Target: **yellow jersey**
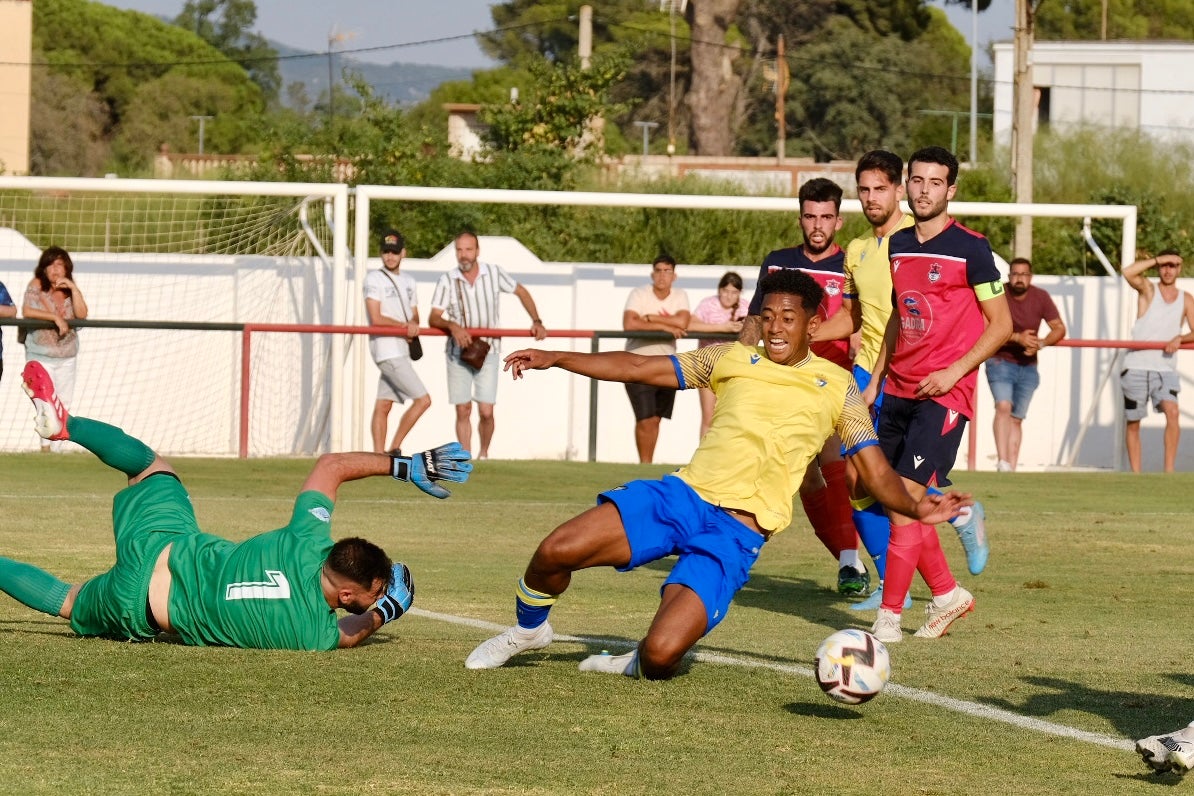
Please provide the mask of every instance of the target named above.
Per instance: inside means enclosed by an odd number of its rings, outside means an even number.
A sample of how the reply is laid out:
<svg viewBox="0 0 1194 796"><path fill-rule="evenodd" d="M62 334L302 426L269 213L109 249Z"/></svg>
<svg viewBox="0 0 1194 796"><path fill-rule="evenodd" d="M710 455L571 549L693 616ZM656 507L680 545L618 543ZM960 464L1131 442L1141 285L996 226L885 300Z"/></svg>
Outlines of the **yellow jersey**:
<svg viewBox="0 0 1194 796"><path fill-rule="evenodd" d="M727 343L673 355L681 390L708 386L718 398L710 427L689 463L676 472L703 500L715 505L753 513L759 526L770 533L785 529L791 522L792 502L808 466L832 432L839 433L848 456L877 441L869 414L851 374L835 364L812 354L793 366L779 365L769 360L762 349Z"/></svg>
<svg viewBox="0 0 1194 796"><path fill-rule="evenodd" d="M914 225L914 218L906 213L898 225L886 236L881 238L871 233L852 240L847 246L844 267L846 276L843 291L845 297L860 304L862 316L860 346L853 363L869 372L873 371L892 309L892 283L888 250L891 233Z"/></svg>

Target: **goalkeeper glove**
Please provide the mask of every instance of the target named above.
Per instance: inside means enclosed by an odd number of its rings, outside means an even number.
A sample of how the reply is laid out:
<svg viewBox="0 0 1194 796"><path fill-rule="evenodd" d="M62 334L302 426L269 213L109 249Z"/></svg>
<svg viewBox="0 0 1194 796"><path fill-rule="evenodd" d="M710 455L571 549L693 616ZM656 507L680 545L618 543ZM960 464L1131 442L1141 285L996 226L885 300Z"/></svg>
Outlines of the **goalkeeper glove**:
<svg viewBox="0 0 1194 796"><path fill-rule="evenodd" d="M377 602L374 609L379 613L383 621L383 625L400 617L410 608L414 598L414 588L413 579L408 567L400 562L393 564L391 583L384 594Z"/></svg>
<svg viewBox="0 0 1194 796"><path fill-rule="evenodd" d="M396 479L410 482L426 493L440 499L450 497L449 491L435 482L443 480L461 483L466 482L473 468L469 451L464 450L457 441L409 457L401 456L392 456L391 474Z"/></svg>

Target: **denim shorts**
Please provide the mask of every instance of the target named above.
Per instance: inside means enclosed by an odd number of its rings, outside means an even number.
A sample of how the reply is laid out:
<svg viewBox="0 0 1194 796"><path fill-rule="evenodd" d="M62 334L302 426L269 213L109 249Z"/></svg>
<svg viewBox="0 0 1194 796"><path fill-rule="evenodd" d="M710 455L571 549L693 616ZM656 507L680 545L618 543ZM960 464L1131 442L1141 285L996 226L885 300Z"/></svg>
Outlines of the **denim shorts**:
<svg viewBox="0 0 1194 796"><path fill-rule="evenodd" d="M986 375L995 403L1008 402L1012 404L1012 416L1021 420L1025 418L1032 397L1040 383L1039 370L1036 364L1022 365L1002 359L993 357L985 363Z"/></svg>

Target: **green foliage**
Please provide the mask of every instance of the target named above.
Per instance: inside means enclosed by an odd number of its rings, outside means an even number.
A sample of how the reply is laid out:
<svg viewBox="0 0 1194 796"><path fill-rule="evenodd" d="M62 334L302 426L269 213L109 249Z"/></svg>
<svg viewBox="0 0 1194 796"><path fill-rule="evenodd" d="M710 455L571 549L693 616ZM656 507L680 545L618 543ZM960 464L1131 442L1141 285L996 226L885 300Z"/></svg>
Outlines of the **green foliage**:
<svg viewBox="0 0 1194 796"><path fill-rule="evenodd" d="M594 132L594 120L603 117L615 117L625 112L627 106L610 101L610 88L625 75L630 60L628 54L617 52L593 57L590 67L584 69L578 61L553 64L543 59L527 62L532 82L526 96L520 96L518 101L484 107L480 118L487 127L487 143L494 150L507 152L550 149L588 158L598 158L602 153L601 142Z"/></svg>
<svg viewBox="0 0 1194 796"><path fill-rule="evenodd" d="M1099 40L1102 36L1102 17L1104 6L1107 10L1106 39L1191 41L1194 37L1194 5L1186 0L1120 0L1105 3L1101 0L1068 0L1064 2L1042 2L1038 5L1035 17L1035 37L1039 40Z"/></svg>
<svg viewBox="0 0 1194 796"><path fill-rule="evenodd" d="M251 30L257 15L256 4L251 0L187 0L180 14L173 20L176 26L191 31L242 66L261 90L265 98L270 101L277 99L281 81L276 52L263 36Z"/></svg>
<svg viewBox="0 0 1194 796"><path fill-rule="evenodd" d="M241 68L193 34L144 14L117 10L89 0L38 0L33 7L34 50L45 55L35 70L33 104L46 103L50 108L81 107L105 109L99 136L105 149L116 143L115 155L79 157L78 148L66 162L45 159L51 152L66 153L69 148L57 145L39 155L40 173L64 174L79 165L92 169L98 159L124 173L144 168L163 140L179 152L191 149L197 140L197 126L185 118L191 115L229 116L224 133L216 129L216 141L226 134L227 145L241 149L252 131L252 121L262 110L261 93ZM34 114L33 137L62 135L52 128L64 119ZM173 119L162 128L160 107L169 107L191 125L185 129ZM74 176L97 176L102 170L76 172ZM69 80L47 80L48 74L67 76ZM66 95L42 95L39 91L63 91ZM42 127L39 118L52 124ZM169 74L175 79L161 82Z"/></svg>

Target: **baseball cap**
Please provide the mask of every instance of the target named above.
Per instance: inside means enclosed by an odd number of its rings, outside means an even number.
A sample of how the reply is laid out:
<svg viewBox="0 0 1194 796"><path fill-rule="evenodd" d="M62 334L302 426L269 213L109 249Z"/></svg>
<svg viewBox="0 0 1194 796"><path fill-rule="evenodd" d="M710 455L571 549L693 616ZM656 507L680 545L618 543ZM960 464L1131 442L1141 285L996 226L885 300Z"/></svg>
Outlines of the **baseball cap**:
<svg viewBox="0 0 1194 796"><path fill-rule="evenodd" d="M380 250L383 253L388 252L401 253L405 247L404 239L401 233L396 230L390 229L384 232L381 239Z"/></svg>

